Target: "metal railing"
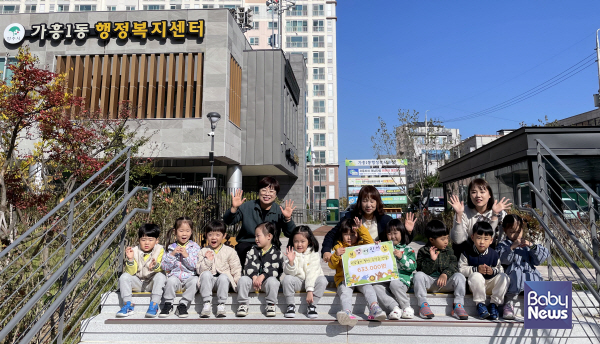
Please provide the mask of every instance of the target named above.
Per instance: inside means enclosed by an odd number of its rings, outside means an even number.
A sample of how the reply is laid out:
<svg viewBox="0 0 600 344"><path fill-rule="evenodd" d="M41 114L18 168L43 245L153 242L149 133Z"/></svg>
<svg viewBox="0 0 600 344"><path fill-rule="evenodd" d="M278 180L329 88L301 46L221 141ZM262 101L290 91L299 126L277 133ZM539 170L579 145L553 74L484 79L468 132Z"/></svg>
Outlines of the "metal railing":
<svg viewBox="0 0 600 344"><path fill-rule="evenodd" d="M303 224L324 224L326 223L329 212L328 210L303 209L301 210L295 209L292 215L292 218L296 225ZM323 199L323 207L325 206L325 202ZM318 208L318 200L316 205Z"/></svg>
<svg viewBox="0 0 600 344"><path fill-rule="evenodd" d="M127 147L119 153L99 171L69 195L47 214L17 238L0 253L0 343L78 343L82 320L94 314L100 301L100 294L116 288L118 275L122 270L122 262L126 225L137 213L150 213L152 204L152 189L143 187L136 187L129 191L129 177L131 148ZM146 209L138 208L127 211L127 202L141 191L148 192L148 200Z"/></svg>
<svg viewBox="0 0 600 344"><path fill-rule="evenodd" d="M551 251L547 261L548 279L556 281L571 281L573 286L573 319L579 322L586 334L592 342L597 343L600 338L599 328L600 300L600 274L599 239L597 229L598 210L597 206L600 201L600 197L540 140L536 140L537 146L537 162L535 166L538 180L517 185L517 209L531 214L539 223L543 231L546 247ZM530 192L535 196L536 209L523 205L522 195L525 188L529 188Z"/></svg>

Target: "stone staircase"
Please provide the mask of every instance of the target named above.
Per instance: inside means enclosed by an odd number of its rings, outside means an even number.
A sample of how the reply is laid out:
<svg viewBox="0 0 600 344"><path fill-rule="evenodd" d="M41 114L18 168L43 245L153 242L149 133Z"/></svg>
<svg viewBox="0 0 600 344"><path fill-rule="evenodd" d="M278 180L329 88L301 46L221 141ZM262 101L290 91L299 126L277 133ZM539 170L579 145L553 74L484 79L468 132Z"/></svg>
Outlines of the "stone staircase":
<svg viewBox="0 0 600 344"><path fill-rule="evenodd" d="M198 318L202 306L201 297L197 295L189 310L190 316L186 319L180 319L173 314L167 318L144 318L150 299L150 293L134 293L135 314L127 318L114 318L121 305L119 293L113 292L102 295L101 314L83 321L81 343L256 343L396 343L407 340L425 344L458 343L462 344L549 343L587 344L594 343L600 331L593 321L582 323L574 320L572 330L525 330L522 318L512 321L501 320L491 321L478 319L476 308L471 295L467 295L464 307L471 317L465 322L450 316L453 299L452 294L437 294L429 296L429 303L436 317L428 321L418 317L408 320L373 322L367 320L368 309L363 294L355 293L353 297L354 313L361 318L357 326L351 328L337 324L335 314L341 307L333 289L328 289L317 307L319 314L318 319L307 319L305 293L297 293L296 304L301 306L294 319L288 319L283 316L286 306L283 294L279 294L277 317L271 318L264 317L264 294L250 294L250 314L244 318L236 318L237 303L235 294L231 294L227 301L227 318L214 318L216 311L216 298L213 304L213 317L206 319ZM517 315L521 315L523 298L516 305ZM412 307L418 312L416 297L411 295ZM578 306L574 301L573 308L575 312Z"/></svg>

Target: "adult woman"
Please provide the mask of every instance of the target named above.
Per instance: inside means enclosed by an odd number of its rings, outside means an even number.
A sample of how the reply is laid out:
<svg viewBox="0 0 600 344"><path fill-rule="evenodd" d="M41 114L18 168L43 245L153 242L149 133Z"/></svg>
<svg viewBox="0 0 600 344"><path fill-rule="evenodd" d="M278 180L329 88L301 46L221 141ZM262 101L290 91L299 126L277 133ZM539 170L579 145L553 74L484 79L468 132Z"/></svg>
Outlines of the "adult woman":
<svg viewBox="0 0 600 344"><path fill-rule="evenodd" d="M238 189L232 195L232 207L224 214L223 219L227 225L232 225L242 221L242 226L236 238L237 243L235 249L240 259L241 266L244 266L247 252L250 250L255 242L255 229L261 223L266 222L270 222L274 223L277 229L277 237L283 230L284 236L289 237L295 227L295 224L291 217L295 207L293 207L294 202L290 200L285 201L285 208L278 206L273 206L280 188L278 181L274 178L268 176L261 179L258 184L259 190L259 197L257 200L245 203L246 199L242 198L243 190Z"/></svg>
<svg viewBox="0 0 600 344"><path fill-rule="evenodd" d="M457 195L451 195L449 202L455 212L454 225L450 233L450 238L453 243L452 247L456 256L459 258L469 244L468 239L472 236L473 227L476 222L483 221L489 222L496 231L494 239L494 244L502 234L501 229L498 225L506 214L505 210L510 209L511 204L509 199L502 198L500 201L494 200L493 192L489 184L483 179L479 178L471 181L468 187L469 195L466 208Z"/></svg>
<svg viewBox="0 0 600 344"><path fill-rule="evenodd" d="M331 250L334 244L334 240L340 225L341 221L347 218L357 218L361 219L363 224L368 228L371 236L375 241L380 240L387 240L385 232L386 225L392 218L384 213L383 204L379 192L374 186L369 185L361 187L356 203L351 211L332 229L328 232L323 241L322 256L327 263L332 255Z"/></svg>

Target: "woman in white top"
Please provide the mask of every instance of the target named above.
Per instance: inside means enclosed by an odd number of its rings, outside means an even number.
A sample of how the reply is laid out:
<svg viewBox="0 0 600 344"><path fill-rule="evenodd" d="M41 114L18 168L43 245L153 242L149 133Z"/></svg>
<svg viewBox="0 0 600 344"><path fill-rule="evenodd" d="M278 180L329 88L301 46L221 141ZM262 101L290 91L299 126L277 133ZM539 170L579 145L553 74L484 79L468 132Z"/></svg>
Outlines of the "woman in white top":
<svg viewBox="0 0 600 344"><path fill-rule="evenodd" d="M463 203L456 194L451 196L449 202L455 213L453 228L450 233L450 238L453 244L452 247L456 256L460 258L461 253L469 246L468 241L472 234L475 223L482 221L489 222L495 230L494 242L496 242L502 234L502 227L498 228L498 225L506 214L505 210L510 209L512 204L509 199L503 198L500 201L494 200L493 192L489 184L483 179L479 178L471 181L468 187L469 195L466 208Z"/></svg>

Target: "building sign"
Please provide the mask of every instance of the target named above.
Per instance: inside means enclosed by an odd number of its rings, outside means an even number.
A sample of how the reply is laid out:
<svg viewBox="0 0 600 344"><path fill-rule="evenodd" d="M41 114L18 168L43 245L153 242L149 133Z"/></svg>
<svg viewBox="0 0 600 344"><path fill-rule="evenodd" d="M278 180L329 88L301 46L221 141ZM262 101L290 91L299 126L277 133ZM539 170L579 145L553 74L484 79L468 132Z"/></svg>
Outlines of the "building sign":
<svg viewBox="0 0 600 344"><path fill-rule="evenodd" d="M352 186L373 185L406 185L405 177L375 177L371 178L348 178L348 185Z"/></svg>
<svg viewBox="0 0 600 344"><path fill-rule="evenodd" d="M92 25L88 23L56 23L48 24L44 23L31 25L31 30L25 30L21 24L14 23L7 26L4 33L4 40L8 43L15 44L19 43L26 37L55 41L76 39L81 41L85 40L90 36L94 36L103 41L108 41L112 38L122 41L132 38L144 40L149 38L164 39L168 37L176 39L197 38L203 38L205 33L204 20L189 21L185 20L161 20L149 22L127 21L120 22L100 21Z"/></svg>
<svg viewBox="0 0 600 344"><path fill-rule="evenodd" d="M352 177L365 176L396 176L401 175L399 176L406 175L405 168L391 168L369 169L364 169L352 168L348 170L348 176Z"/></svg>
<svg viewBox="0 0 600 344"><path fill-rule="evenodd" d="M404 186L400 186L396 187L377 187L378 192L379 190L380 195L389 195L402 194L406 194L406 187ZM357 195L360 191L361 187L349 187L348 189L349 195Z"/></svg>
<svg viewBox="0 0 600 344"><path fill-rule="evenodd" d="M361 160L345 160L346 166L407 166L407 159L363 159Z"/></svg>
<svg viewBox="0 0 600 344"><path fill-rule="evenodd" d="M389 204L407 204L408 202L407 196L381 196L384 205ZM355 204L357 201L358 196L350 196L349 198L348 196L348 201L349 205Z"/></svg>
<svg viewBox="0 0 600 344"><path fill-rule="evenodd" d="M345 248L346 252L342 256L342 261L344 272L345 282L348 287L369 284L385 282L398 279L396 260L393 254L394 247L392 241L388 241L377 244L364 245Z"/></svg>

